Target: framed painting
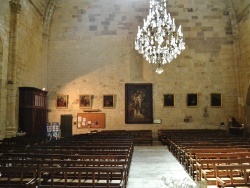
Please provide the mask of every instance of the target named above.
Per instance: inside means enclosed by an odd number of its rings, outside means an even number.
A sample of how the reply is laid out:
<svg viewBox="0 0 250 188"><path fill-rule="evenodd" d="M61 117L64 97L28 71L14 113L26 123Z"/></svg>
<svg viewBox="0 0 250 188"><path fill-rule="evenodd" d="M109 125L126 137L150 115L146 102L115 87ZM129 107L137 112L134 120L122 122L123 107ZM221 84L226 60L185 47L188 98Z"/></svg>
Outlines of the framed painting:
<svg viewBox="0 0 250 188"><path fill-rule="evenodd" d="M188 95L187 93L187 99L186 103L187 101L187 106L190 107L194 107L198 106L198 94L193 93L189 93Z"/></svg>
<svg viewBox="0 0 250 188"><path fill-rule="evenodd" d="M211 93L210 98L211 107L222 107L222 97L221 93Z"/></svg>
<svg viewBox="0 0 250 188"><path fill-rule="evenodd" d="M153 123L153 114L152 95L152 85L151 83L139 84L136 83L132 84L126 83L125 86L125 123L128 124L149 124Z"/></svg>
<svg viewBox="0 0 250 188"><path fill-rule="evenodd" d="M103 95L103 108L114 108L114 95L110 94L111 95Z"/></svg>
<svg viewBox="0 0 250 188"><path fill-rule="evenodd" d="M59 108L63 108L61 109L65 108L68 108L68 95L58 94L56 100L56 107Z"/></svg>
<svg viewBox="0 0 250 188"><path fill-rule="evenodd" d="M92 104L91 97L91 95L87 94L82 94L84 95L79 95L79 108L91 108Z"/></svg>
<svg viewBox="0 0 250 188"><path fill-rule="evenodd" d="M174 94L164 94L163 97L163 104L164 102L163 106L166 107L174 107L175 105L175 98Z"/></svg>

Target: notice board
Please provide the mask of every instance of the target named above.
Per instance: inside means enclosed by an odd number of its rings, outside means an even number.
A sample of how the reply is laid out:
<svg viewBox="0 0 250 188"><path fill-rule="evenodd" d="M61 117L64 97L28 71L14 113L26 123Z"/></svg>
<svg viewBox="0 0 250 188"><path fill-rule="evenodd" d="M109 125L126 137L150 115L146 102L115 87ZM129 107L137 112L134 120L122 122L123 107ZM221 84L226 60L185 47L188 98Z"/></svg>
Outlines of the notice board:
<svg viewBox="0 0 250 188"><path fill-rule="evenodd" d="M94 113L90 112L92 113L78 113L77 116L77 128L81 129L82 128L105 128L105 113Z"/></svg>

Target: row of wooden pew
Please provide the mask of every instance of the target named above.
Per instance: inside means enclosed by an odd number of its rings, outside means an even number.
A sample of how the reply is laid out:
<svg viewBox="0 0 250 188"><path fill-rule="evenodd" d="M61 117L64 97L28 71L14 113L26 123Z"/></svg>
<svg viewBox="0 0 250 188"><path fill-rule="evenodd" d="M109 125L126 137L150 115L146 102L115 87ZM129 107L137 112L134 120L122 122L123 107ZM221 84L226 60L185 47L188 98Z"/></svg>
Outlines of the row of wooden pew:
<svg viewBox="0 0 250 188"><path fill-rule="evenodd" d="M108 134L109 135L123 135L130 136L132 137L134 141L134 145L153 145L153 139L152 130L103 130L99 132L96 132L100 135L104 135Z"/></svg>
<svg viewBox="0 0 250 188"><path fill-rule="evenodd" d="M74 188L78 187L95 188L126 188L131 161L132 159L134 143L132 137L122 136L118 136L108 135L100 137L94 134L84 134L38 144L25 146L21 149L6 151L2 152L0 158L0 171L1 175L0 180L0 187L19 187L17 188L26 187L37 188L50 187L65 187Z"/></svg>
<svg viewBox="0 0 250 188"><path fill-rule="evenodd" d="M216 187L233 187L237 186L246 187L250 187L250 142L248 138L232 135L224 130L159 130L158 135L161 142L168 147L169 150L183 166L193 179L205 187L212 185Z"/></svg>

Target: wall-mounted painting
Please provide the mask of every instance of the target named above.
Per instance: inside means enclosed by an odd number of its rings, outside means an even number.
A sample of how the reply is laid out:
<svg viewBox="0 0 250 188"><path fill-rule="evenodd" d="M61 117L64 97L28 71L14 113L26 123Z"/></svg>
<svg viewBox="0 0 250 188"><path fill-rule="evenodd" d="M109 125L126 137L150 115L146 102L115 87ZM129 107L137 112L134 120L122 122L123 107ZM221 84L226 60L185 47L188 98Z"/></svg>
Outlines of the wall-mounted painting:
<svg viewBox="0 0 250 188"><path fill-rule="evenodd" d="M125 123L130 124L149 124L153 123L153 114L152 95L152 85L151 83L139 84L135 83L131 84L127 83L126 85L125 83Z"/></svg>
<svg viewBox="0 0 250 188"><path fill-rule="evenodd" d="M82 95L79 95L79 107L82 108L91 108L92 105L91 96L92 95L86 94Z"/></svg>
<svg viewBox="0 0 250 188"><path fill-rule="evenodd" d="M194 107L198 106L198 94L193 93L189 93L188 95L187 93L187 99L186 103L187 101L187 106L190 107Z"/></svg>
<svg viewBox="0 0 250 188"><path fill-rule="evenodd" d="M210 98L211 103L211 107L222 107L222 97L221 93L211 93Z"/></svg>
<svg viewBox="0 0 250 188"><path fill-rule="evenodd" d="M163 97L163 101L164 105L163 103L164 107L174 107L175 105L175 103L174 94L164 94Z"/></svg>
<svg viewBox="0 0 250 188"><path fill-rule="evenodd" d="M65 108L68 108L68 95L58 94L56 100L56 107L59 108L63 108L61 109Z"/></svg>
<svg viewBox="0 0 250 188"><path fill-rule="evenodd" d="M110 94L111 95L103 95L103 108L114 108L114 95Z"/></svg>

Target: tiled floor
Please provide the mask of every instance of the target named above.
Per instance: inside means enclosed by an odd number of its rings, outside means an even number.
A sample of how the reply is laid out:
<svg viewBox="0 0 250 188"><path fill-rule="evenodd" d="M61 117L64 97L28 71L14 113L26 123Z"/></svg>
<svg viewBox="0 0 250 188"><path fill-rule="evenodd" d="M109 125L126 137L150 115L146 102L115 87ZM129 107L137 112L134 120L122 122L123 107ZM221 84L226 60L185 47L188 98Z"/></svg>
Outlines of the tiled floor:
<svg viewBox="0 0 250 188"><path fill-rule="evenodd" d="M128 184L127 188L183 188L185 187L192 188L197 186L185 186L186 182L189 184L195 185L195 184L190 177L183 168L182 166L168 150L167 147L160 144L156 142L151 146L135 146L134 151L132 162L129 175Z"/></svg>

